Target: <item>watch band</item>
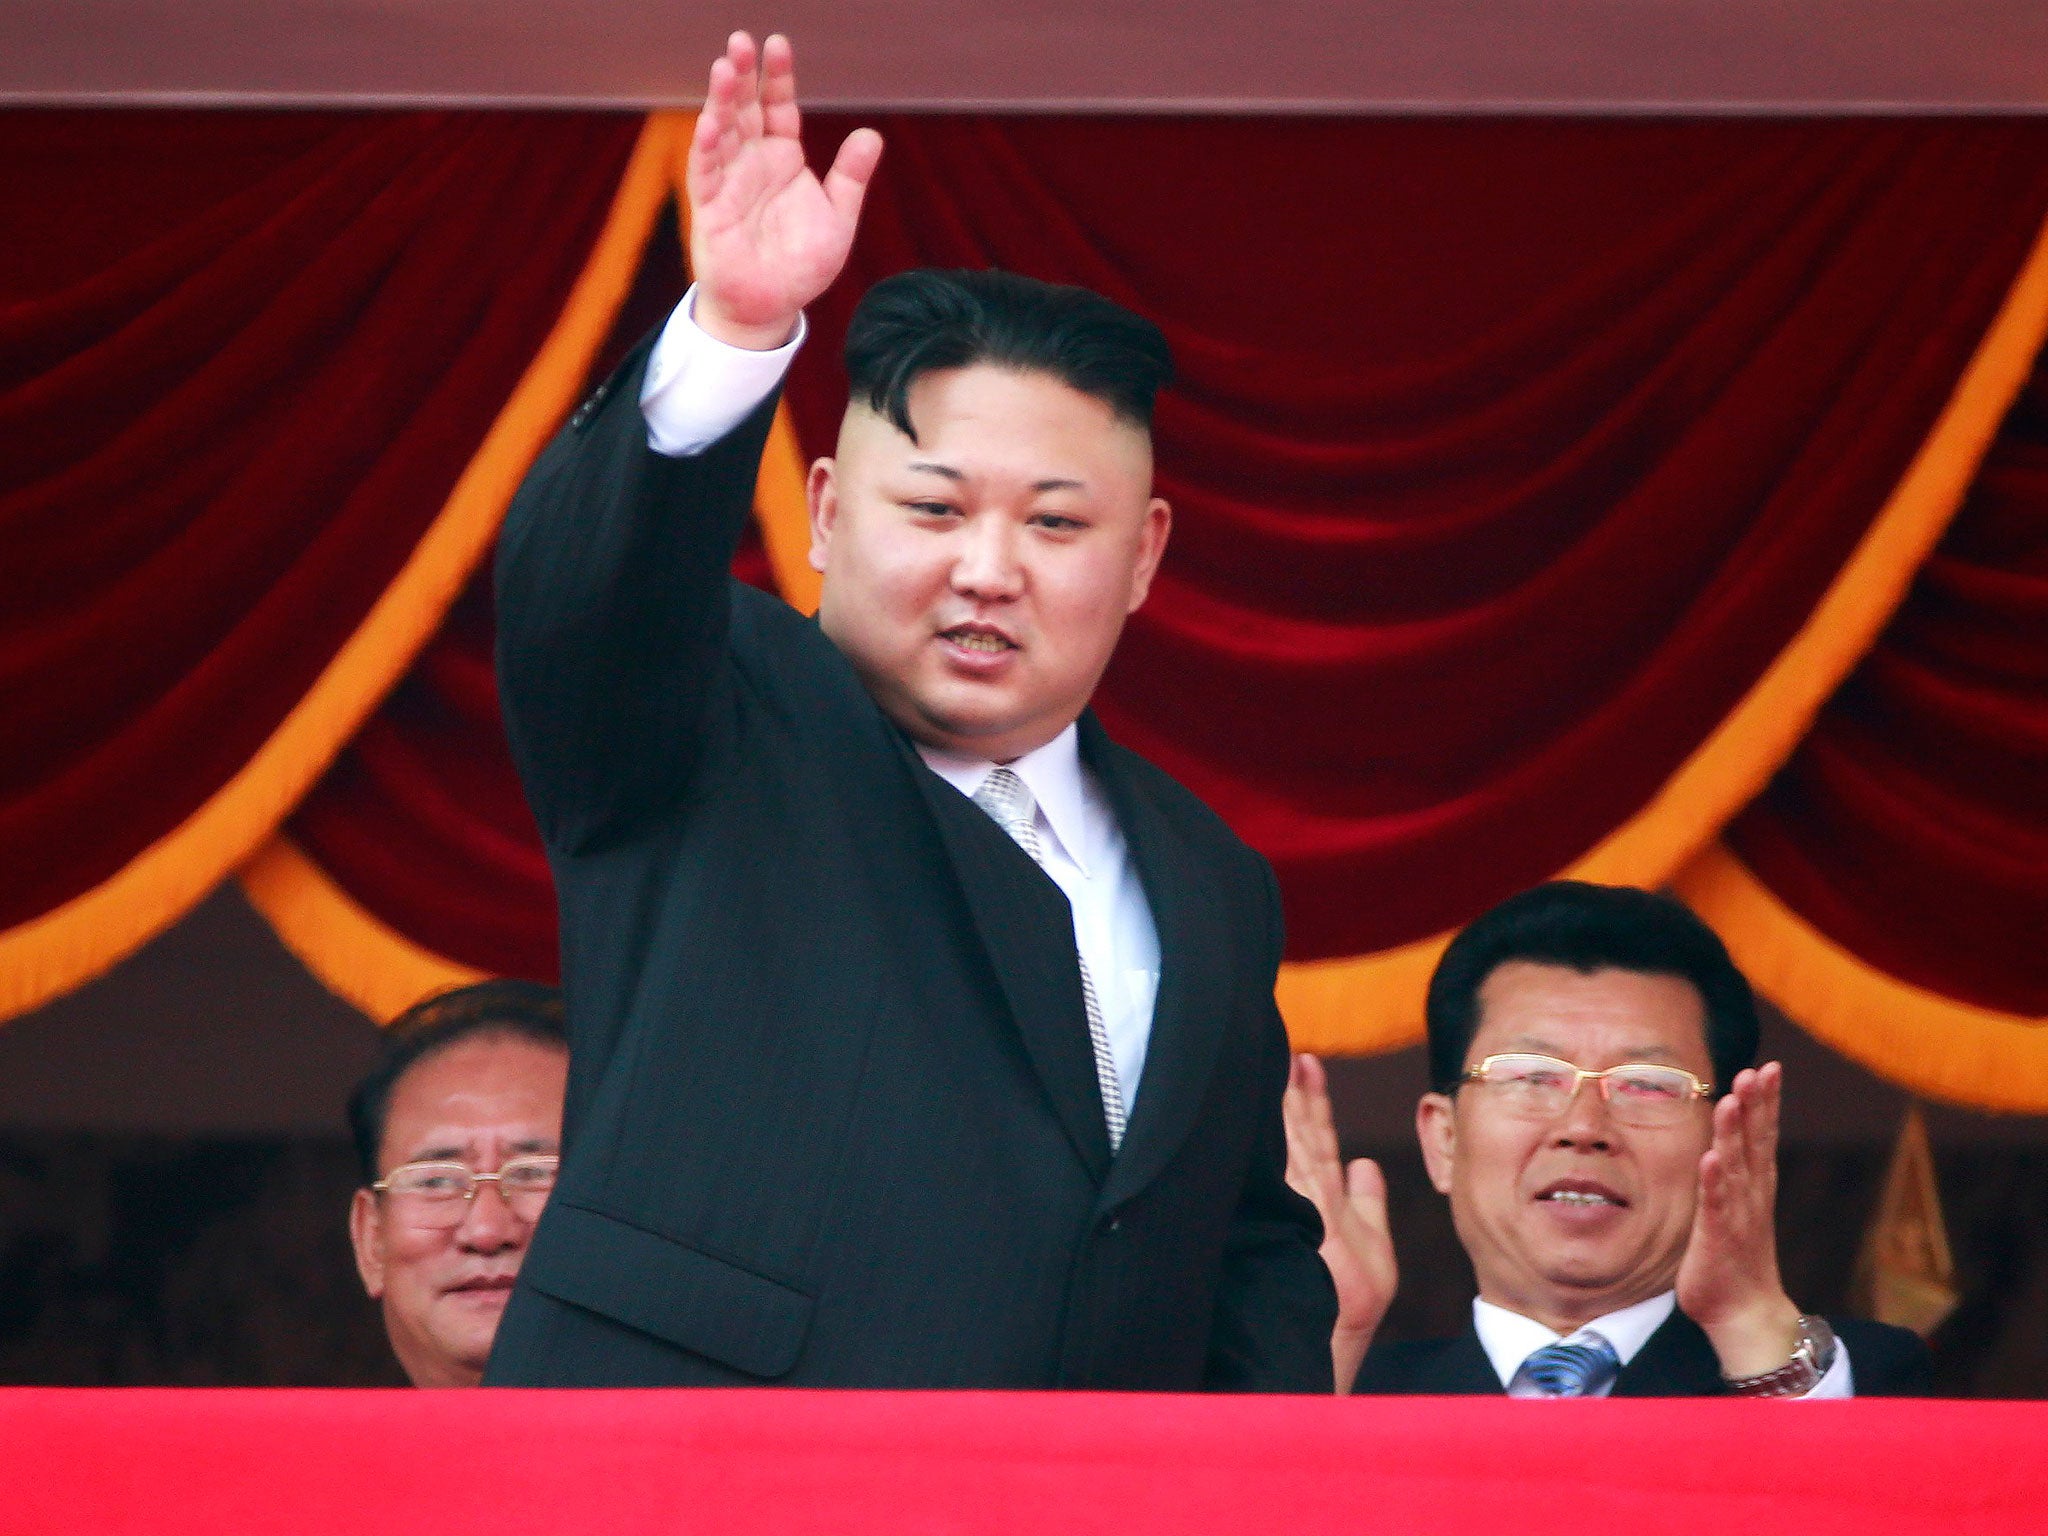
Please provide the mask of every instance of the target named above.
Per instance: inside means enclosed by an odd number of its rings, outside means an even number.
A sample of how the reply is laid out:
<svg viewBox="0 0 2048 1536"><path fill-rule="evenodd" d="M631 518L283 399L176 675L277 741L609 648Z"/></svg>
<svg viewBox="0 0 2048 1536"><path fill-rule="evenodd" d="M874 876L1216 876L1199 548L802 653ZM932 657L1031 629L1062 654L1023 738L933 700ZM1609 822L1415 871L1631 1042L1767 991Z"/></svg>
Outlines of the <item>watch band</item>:
<svg viewBox="0 0 2048 1536"><path fill-rule="evenodd" d="M1832 1366L1837 1349L1836 1337L1826 1320L1816 1315L1802 1314L1798 1321L1798 1339L1786 1364L1766 1373L1743 1378L1723 1378L1728 1391L1735 1395L1778 1398L1802 1396L1812 1391Z"/></svg>

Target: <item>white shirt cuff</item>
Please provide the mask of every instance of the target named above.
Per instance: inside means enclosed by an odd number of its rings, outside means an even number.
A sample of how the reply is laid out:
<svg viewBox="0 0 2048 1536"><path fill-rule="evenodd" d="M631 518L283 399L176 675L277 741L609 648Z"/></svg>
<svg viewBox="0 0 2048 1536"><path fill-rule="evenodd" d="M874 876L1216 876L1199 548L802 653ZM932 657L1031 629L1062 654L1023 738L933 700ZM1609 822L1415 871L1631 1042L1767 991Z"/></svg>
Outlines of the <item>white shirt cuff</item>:
<svg viewBox="0 0 2048 1536"><path fill-rule="evenodd" d="M1835 1355L1828 1370L1810 1391L1797 1400L1808 1401L1851 1398L1855 1396L1853 1374L1847 1346L1838 1340Z"/></svg>
<svg viewBox="0 0 2048 1536"><path fill-rule="evenodd" d="M774 351L756 351L728 346L698 328L691 314L696 288L693 283L666 323L654 347L645 372L640 398L650 449L670 457L694 456L733 430L778 386L807 334L807 320L800 315L794 337Z"/></svg>

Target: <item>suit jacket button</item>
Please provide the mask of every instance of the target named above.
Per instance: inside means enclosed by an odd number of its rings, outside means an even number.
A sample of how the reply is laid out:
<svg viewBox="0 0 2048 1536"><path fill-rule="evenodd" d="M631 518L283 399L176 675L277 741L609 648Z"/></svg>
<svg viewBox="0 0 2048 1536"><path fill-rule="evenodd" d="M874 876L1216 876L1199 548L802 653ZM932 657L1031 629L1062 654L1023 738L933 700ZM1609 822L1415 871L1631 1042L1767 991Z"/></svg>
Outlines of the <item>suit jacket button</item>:
<svg viewBox="0 0 2048 1536"><path fill-rule="evenodd" d="M1112 1233L1117 1233L1121 1231L1122 1227L1122 1223L1120 1217L1112 1217L1107 1224L1107 1230Z"/></svg>

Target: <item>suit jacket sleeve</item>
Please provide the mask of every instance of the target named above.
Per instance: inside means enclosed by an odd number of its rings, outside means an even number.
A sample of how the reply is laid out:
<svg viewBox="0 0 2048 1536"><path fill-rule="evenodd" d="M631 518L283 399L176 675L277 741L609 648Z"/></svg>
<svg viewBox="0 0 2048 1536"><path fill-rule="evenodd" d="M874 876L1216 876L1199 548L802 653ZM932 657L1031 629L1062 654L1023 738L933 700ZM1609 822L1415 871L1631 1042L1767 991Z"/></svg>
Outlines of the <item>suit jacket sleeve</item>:
<svg viewBox="0 0 2048 1536"><path fill-rule="evenodd" d="M1290 1047L1272 994L1284 943L1279 893L1269 865L1258 861L1267 915L1266 960L1257 978L1259 1025L1265 1044L1255 1091L1262 1109L1250 1169L1228 1236L1209 1353L1206 1385L1213 1390L1332 1393L1334 1380L1330 1342L1337 1315L1335 1288L1319 1252L1323 1228L1313 1205L1285 1183L1286 1145L1280 1107L1290 1065Z"/></svg>
<svg viewBox="0 0 2048 1536"><path fill-rule="evenodd" d="M496 569L499 686L513 753L543 837L554 852L583 853L616 841L686 791L721 689L731 685L724 658L731 613L730 562L748 515L759 458L777 402L773 394L735 430L696 456L672 459L651 451L637 401L654 336L649 336L559 432L516 494L500 538Z"/></svg>

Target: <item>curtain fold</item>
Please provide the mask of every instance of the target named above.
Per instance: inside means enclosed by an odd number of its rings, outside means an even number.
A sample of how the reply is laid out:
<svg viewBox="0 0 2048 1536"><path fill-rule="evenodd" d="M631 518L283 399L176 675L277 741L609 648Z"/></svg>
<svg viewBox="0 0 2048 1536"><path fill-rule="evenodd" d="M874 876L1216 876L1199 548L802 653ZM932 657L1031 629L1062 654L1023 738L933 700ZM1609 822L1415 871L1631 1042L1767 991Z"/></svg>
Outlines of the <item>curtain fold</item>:
<svg viewBox="0 0 2048 1536"><path fill-rule="evenodd" d="M816 308L757 495L760 529L736 569L807 608L804 452L830 448L844 392L837 351L852 303L874 279L911 265L994 263L1106 291L1160 321L1182 368L1159 407L1162 492L1176 507L1166 567L1098 699L1113 732L1180 776L1274 860L1288 907L1290 1027L1304 1046L1382 1050L1412 1040L1440 936L1506 893L1561 870L1658 884L1677 875L1767 989L1819 1033L1899 1077L1888 1053L1923 1050L1917 1088L1971 1103L2047 985L2025 937L2039 931L2044 406L2031 394L1979 464L2048 327L2048 123L886 119L889 147L846 278ZM548 427L682 289L681 252L657 206L680 177L681 120L658 119L628 166L632 125L568 114L522 150L546 175L478 169L483 119L251 119L249 140L173 113L178 131L144 151L131 200L71 235L79 260L0 250L0 526L31 559L0 628L0 701L34 726L0 777L0 851L135 792L96 760L174 767L92 826L113 881L87 859L0 882L28 923L0 936L0 989L10 943L145 862L134 826L254 760L446 518L516 372L480 407L456 315L395 318L443 289L578 336L372 686L328 711L315 749L243 816L236 862L289 812L243 877L284 940L343 995L388 1016L422 990L472 973L554 974L554 914L544 861L503 747L476 555ZM544 252L502 235L520 209L570 195ZM468 433L436 427L436 481L423 442L439 388L471 391ZM179 757L244 665L248 716ZM176 570L199 571L187 612L145 601ZM1865 1031L1828 990L1914 1029ZM806 125L821 164L852 119ZM163 191L164 166L194 161L185 203Z"/></svg>
<svg viewBox="0 0 2048 1536"><path fill-rule="evenodd" d="M180 914L256 848L402 671L472 569L525 465L567 405L667 187L675 127L608 115L0 114L16 230L35 255L9 257L0 320L0 573L0 716L9 722L0 801L0 1017L94 975Z"/></svg>
<svg viewBox="0 0 2048 1536"><path fill-rule="evenodd" d="M1678 887L1721 931L1739 960L1778 1005L1833 1047L1920 1093L1996 1110L2048 1113L2048 1106L2048 728L2048 371L2037 370L2008 417L1962 511L1879 644L1825 708L1793 757L1715 849L1681 877Z"/></svg>
<svg viewBox="0 0 2048 1536"><path fill-rule="evenodd" d="M1177 507L1176 537L1150 604L1134 617L1098 702L1111 731L1182 778L1276 863L1287 899L1291 959L1359 956L1426 939L1580 858L1647 804L1789 644L1889 500L2008 294L2048 209L2048 135L2036 124L1126 121L908 118L881 124L890 144L848 275L821 303L789 390L800 438L828 444L844 387L836 353L853 300L876 278L911 264L995 264L1098 287L1162 322L1182 373L1158 414L1161 487ZM813 116L807 127L815 160L851 125Z"/></svg>

